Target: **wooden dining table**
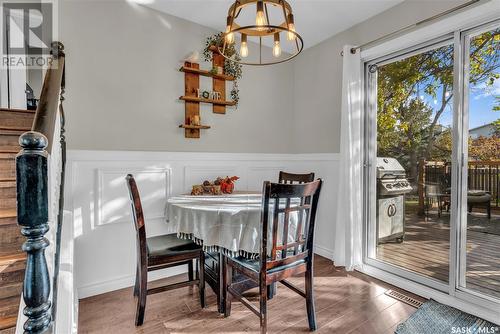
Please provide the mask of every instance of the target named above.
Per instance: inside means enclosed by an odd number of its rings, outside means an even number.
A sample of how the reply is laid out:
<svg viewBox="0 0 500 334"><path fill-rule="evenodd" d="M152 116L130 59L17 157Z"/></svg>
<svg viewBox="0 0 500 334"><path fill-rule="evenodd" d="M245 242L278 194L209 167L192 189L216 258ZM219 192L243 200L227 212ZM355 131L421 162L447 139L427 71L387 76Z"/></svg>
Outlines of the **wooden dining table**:
<svg viewBox="0 0 500 334"><path fill-rule="evenodd" d="M166 210L167 223L170 231L176 232L178 237L192 240L203 247L205 254L205 281L217 295L218 311L224 314L225 302L223 298L223 288L222 284L224 256L240 256L248 258L258 258L260 250L261 226L261 216L262 194L258 192L236 192L228 195L210 195L202 196L182 195L170 197L167 201ZM235 273L233 277L234 286L240 293L258 286L258 284L241 275ZM268 291L268 298L272 298L275 292L275 286L269 286ZM295 232L292 223L289 232L291 237Z"/></svg>

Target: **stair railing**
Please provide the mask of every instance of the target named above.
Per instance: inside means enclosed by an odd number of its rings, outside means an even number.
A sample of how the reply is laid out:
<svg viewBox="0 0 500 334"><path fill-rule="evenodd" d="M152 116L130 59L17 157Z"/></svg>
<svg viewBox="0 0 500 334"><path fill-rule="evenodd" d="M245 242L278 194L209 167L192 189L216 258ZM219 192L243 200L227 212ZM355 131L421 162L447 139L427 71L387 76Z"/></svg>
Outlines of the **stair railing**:
<svg viewBox="0 0 500 334"><path fill-rule="evenodd" d="M22 319L18 319L18 324L23 323L24 333L40 333L54 331L53 327L57 302L57 281L59 270L59 257L64 200L64 183L66 152L65 132L64 127L65 122L62 104L65 84L65 57L63 44L55 41L52 45L52 60L46 72L39 102L36 112L32 130L21 135L19 141L22 149L16 158L17 210L18 224L22 227L21 232L26 238L22 248L27 254L25 274L21 304L24 304Z"/></svg>

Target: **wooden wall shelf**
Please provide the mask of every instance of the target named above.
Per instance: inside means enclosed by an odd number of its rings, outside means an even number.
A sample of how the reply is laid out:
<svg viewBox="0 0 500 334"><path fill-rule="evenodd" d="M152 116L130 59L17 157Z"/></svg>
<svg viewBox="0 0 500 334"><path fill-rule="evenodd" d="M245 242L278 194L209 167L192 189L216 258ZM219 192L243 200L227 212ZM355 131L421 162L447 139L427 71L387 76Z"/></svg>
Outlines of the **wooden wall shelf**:
<svg viewBox="0 0 500 334"><path fill-rule="evenodd" d="M216 105L230 106L234 106L236 103L233 101L229 101L217 100L201 98L190 96L182 96L178 98L181 100L192 102L198 102L211 104Z"/></svg>
<svg viewBox="0 0 500 334"><path fill-rule="evenodd" d="M193 119L198 120L194 123L198 123L200 119L200 103L204 103L211 104L213 113L220 114L226 114L226 106L235 106L236 102L226 100L226 81L235 81L235 77L223 74L216 74L205 70L201 70L198 63L185 62L179 71L184 72L185 84L184 95L178 99L185 101L185 117L184 124L179 125L180 128L185 128L185 138L200 138L200 129L210 129L210 126L200 125L191 125ZM200 76L212 78L212 90L219 93L222 100L208 99L199 97L200 85ZM217 47L209 49L213 52L212 63L212 68L224 68L224 64L225 58L217 51Z"/></svg>
<svg viewBox="0 0 500 334"><path fill-rule="evenodd" d="M221 74L215 74L208 71L202 70L195 68L184 66L179 69L181 72L194 73L204 76L229 81L234 81L234 77L232 76Z"/></svg>

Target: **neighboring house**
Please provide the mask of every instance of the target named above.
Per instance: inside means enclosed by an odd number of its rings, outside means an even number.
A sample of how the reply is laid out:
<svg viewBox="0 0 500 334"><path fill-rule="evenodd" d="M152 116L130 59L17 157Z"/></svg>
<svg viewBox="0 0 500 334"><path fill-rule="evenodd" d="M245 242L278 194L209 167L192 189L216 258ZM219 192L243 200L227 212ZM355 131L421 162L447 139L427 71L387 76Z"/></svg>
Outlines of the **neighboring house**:
<svg viewBox="0 0 500 334"><path fill-rule="evenodd" d="M481 136L486 137L490 137L493 135L495 131L495 127L493 123L489 123L469 130L469 135L472 139L476 139Z"/></svg>

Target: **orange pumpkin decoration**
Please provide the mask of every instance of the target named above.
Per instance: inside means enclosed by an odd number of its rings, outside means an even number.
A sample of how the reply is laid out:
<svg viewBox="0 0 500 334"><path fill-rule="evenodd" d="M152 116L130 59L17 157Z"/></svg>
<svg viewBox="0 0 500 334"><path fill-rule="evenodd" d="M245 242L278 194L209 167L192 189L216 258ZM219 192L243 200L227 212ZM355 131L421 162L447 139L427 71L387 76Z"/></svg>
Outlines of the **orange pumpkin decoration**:
<svg viewBox="0 0 500 334"><path fill-rule="evenodd" d="M227 177L224 179L219 179L220 184L221 188L221 191L226 194L230 194L233 193L234 189L234 182L240 178L236 176L232 176L234 177Z"/></svg>

